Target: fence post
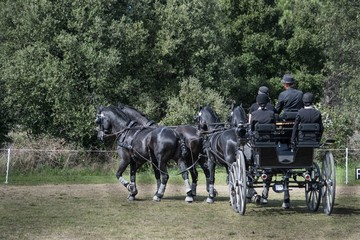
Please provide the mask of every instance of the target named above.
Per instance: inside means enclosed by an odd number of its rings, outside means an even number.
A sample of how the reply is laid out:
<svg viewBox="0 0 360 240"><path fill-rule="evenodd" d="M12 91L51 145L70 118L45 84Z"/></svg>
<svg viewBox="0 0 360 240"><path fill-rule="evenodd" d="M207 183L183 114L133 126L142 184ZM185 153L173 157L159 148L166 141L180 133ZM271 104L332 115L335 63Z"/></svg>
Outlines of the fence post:
<svg viewBox="0 0 360 240"><path fill-rule="evenodd" d="M7 163L6 174L5 184L8 184L9 167L10 167L10 158L11 150L12 149L8 148L8 152L7 156L8 155L7 159Z"/></svg>
<svg viewBox="0 0 360 240"><path fill-rule="evenodd" d="M346 147L345 151L346 149L346 157L345 155L346 161L346 174L345 179L346 177L345 182L346 186L348 183L348 147Z"/></svg>

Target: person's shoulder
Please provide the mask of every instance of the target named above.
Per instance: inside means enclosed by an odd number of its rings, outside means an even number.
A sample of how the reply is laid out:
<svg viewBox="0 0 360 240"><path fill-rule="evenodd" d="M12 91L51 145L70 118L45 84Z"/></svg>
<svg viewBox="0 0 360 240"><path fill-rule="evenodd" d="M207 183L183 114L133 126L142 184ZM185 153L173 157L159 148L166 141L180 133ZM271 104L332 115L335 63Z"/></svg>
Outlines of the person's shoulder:
<svg viewBox="0 0 360 240"><path fill-rule="evenodd" d="M313 108L312 109L313 112L321 115L321 111L317 109Z"/></svg>
<svg viewBox="0 0 360 240"><path fill-rule="evenodd" d="M266 108L272 111L275 111L275 108L273 104L271 103L267 103Z"/></svg>
<svg viewBox="0 0 360 240"><path fill-rule="evenodd" d="M250 106L249 112L251 113L251 114L259 108L259 106L256 102L254 103Z"/></svg>
<svg viewBox="0 0 360 240"><path fill-rule="evenodd" d="M288 92L288 88L287 90L285 90L281 92L280 93L278 97L279 98L285 97Z"/></svg>

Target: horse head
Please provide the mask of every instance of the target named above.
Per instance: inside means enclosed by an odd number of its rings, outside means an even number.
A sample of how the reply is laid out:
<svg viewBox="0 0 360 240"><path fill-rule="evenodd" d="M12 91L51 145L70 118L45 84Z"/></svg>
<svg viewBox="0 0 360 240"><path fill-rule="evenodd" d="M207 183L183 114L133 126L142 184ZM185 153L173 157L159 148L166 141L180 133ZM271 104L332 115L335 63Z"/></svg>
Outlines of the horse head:
<svg viewBox="0 0 360 240"><path fill-rule="evenodd" d="M201 105L200 107L197 118L198 126L199 130L207 131L216 128L214 125L214 123L219 123L220 121L218 116L215 112L209 105L202 107Z"/></svg>
<svg viewBox="0 0 360 240"><path fill-rule="evenodd" d="M241 105L239 106L233 107L229 118L229 122L231 127L236 127L240 124L244 124L247 123L247 116L245 112L245 111Z"/></svg>
<svg viewBox="0 0 360 240"><path fill-rule="evenodd" d="M118 110L114 107L104 107L102 106L97 109L97 112L95 122L98 126L98 139L103 140L105 135L114 134L126 128L128 125L130 121L128 117L125 114Z"/></svg>

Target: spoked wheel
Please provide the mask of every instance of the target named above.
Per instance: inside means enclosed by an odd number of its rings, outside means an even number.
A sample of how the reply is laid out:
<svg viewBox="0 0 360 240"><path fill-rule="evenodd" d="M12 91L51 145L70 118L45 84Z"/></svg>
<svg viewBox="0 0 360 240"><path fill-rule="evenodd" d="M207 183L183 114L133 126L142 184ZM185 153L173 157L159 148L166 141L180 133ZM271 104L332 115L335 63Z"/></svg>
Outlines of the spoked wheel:
<svg viewBox="0 0 360 240"><path fill-rule="evenodd" d="M333 156L331 152L327 151L326 150L324 157L322 165L322 176L324 184L323 183L322 194L322 201L323 209L325 214L330 215L332 212L334 204L335 198L336 179L335 166Z"/></svg>
<svg viewBox="0 0 360 240"><path fill-rule="evenodd" d="M320 204L321 198L321 192L322 188L321 187L322 179L320 171L318 164L314 162L313 167L310 173L311 179L309 182L306 182L305 189L305 191L306 203L309 210L314 212L318 210Z"/></svg>
<svg viewBox="0 0 360 240"><path fill-rule="evenodd" d="M247 182L246 167L245 163L245 159L244 155L242 151L238 150L236 156L236 163L238 171L237 179L236 194L236 202L238 211L240 215L244 215L245 214L246 206L246 202Z"/></svg>
<svg viewBox="0 0 360 240"><path fill-rule="evenodd" d="M237 212L238 212L236 187L237 183L236 181L237 169L236 162L234 162L229 168L229 179L228 183L230 199L230 204L234 211Z"/></svg>

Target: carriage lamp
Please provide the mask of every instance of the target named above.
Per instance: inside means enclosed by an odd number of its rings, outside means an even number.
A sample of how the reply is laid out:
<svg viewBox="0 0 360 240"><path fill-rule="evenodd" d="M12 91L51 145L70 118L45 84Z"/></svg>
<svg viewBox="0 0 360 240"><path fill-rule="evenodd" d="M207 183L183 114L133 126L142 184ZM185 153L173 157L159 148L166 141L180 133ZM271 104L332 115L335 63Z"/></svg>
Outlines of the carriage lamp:
<svg viewBox="0 0 360 240"><path fill-rule="evenodd" d="M263 181L264 180L265 181L268 177L266 173L262 173L261 177Z"/></svg>
<svg viewBox="0 0 360 240"><path fill-rule="evenodd" d="M311 179L311 175L307 172L305 173L304 174L304 178L306 181L310 181Z"/></svg>

